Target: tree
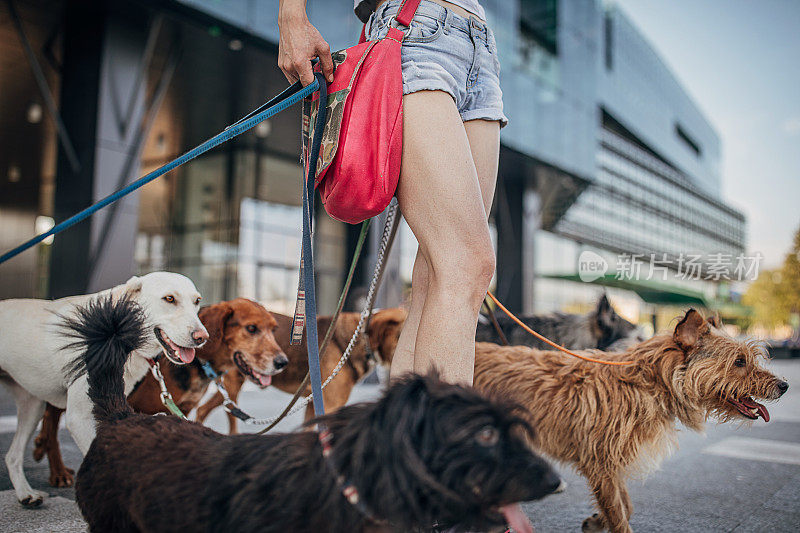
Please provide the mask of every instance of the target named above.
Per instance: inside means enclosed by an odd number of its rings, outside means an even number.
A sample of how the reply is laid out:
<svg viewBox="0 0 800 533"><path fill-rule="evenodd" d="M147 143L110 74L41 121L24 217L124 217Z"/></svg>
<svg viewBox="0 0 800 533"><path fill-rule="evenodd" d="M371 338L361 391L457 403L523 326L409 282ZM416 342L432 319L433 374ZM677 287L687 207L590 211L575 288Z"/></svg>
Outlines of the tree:
<svg viewBox="0 0 800 533"><path fill-rule="evenodd" d="M757 280L752 283L743 297L743 303L754 308L754 322L765 327L772 328L783 325L790 324L797 330L798 313L800 315L800 227L794 235L792 247L779 269L762 271Z"/></svg>

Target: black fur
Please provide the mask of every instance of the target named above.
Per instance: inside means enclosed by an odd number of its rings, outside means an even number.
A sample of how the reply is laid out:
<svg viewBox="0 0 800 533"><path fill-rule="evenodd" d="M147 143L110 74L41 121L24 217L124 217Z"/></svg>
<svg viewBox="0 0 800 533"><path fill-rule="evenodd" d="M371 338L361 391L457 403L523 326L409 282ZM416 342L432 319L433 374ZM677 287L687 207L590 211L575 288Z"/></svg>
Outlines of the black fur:
<svg viewBox="0 0 800 533"><path fill-rule="evenodd" d="M88 394L94 405L93 413L98 423L102 421L107 422L124 418L133 413L125 398L122 376L124 366L130 353L144 345L146 334L146 320L143 310L135 301L124 297L115 302L110 295L96 298L85 305L77 308L74 315L62 317L64 330L67 336L76 340L64 347L83 351L82 355L74 360L67 368L67 375L72 381L88 373Z"/></svg>
<svg viewBox="0 0 800 533"><path fill-rule="evenodd" d="M353 482L373 515L390 523L392 531L429 531L434 526L476 530L503 524L497 505L540 498L554 490L560 481L548 464L528 449L523 433L531 429L508 408L483 398L474 389L445 384L434 377L413 376L394 384L378 402L349 406L321 419L333 433L332 468L323 458L316 431L263 436L253 435L224 436L195 423L168 416L154 417L130 413L121 392L122 368L118 363L124 336L108 335L105 345L114 364L87 364L90 381L104 387L93 394L93 401L106 406L94 441L77 475L76 500L92 531L159 531L360 532L373 525L343 497L334 477L338 472ZM497 443L488 446L479 443L486 431L497 433ZM112 316L124 321L118 309L105 309ZM102 356L93 350L91 360ZM99 340L88 344L92 350Z"/></svg>
<svg viewBox="0 0 800 533"><path fill-rule="evenodd" d="M194 358L191 363L184 365L169 364L168 369L179 388L184 391L188 391L191 387L192 375L193 372L199 372L200 376L206 377L204 372L197 358ZM210 383L210 379L206 380Z"/></svg>

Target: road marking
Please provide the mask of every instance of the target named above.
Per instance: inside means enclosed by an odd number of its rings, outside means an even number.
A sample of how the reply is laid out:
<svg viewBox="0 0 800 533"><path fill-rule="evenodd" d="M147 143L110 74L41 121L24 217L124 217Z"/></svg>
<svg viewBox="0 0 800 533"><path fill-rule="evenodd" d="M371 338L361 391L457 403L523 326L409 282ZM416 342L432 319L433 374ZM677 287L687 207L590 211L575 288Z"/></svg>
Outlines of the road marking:
<svg viewBox="0 0 800 533"><path fill-rule="evenodd" d="M17 425L17 416L11 415L5 416L0 416L0 434L5 433L16 433ZM62 416L59 425L59 429L66 429L65 421L65 417ZM41 423L38 423L36 431L38 432L41 428Z"/></svg>
<svg viewBox="0 0 800 533"><path fill-rule="evenodd" d="M703 453L711 454L742 459L800 465L800 444L787 442L762 439L730 437L703 449Z"/></svg>
<svg viewBox="0 0 800 533"><path fill-rule="evenodd" d="M15 433L17 425L17 417L12 415L6 416L0 416L0 433Z"/></svg>

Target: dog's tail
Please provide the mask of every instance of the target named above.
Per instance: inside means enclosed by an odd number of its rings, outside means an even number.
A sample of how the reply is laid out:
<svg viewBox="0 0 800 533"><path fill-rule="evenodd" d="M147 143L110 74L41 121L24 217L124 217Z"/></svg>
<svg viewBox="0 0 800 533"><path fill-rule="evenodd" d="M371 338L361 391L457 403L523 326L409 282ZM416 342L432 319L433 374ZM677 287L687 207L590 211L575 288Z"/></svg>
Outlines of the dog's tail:
<svg viewBox="0 0 800 533"><path fill-rule="evenodd" d="M74 380L88 373L88 394L94 405L93 413L98 424L127 418L133 411L126 401L123 378L124 367L130 353L143 345L146 338L146 323L143 311L135 301L124 297L114 301L110 295L99 297L76 309L74 315L62 318L67 335L75 340L67 348L80 350L82 354L67 367L67 375Z"/></svg>

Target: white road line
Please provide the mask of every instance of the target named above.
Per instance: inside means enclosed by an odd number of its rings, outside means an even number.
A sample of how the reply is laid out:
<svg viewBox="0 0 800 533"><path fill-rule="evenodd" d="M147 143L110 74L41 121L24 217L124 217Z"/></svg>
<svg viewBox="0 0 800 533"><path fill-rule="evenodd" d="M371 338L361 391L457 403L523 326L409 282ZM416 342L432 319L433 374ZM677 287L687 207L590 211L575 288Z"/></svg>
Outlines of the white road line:
<svg viewBox="0 0 800 533"><path fill-rule="evenodd" d="M12 415L6 416L0 416L0 433L15 433L17 425L17 417Z"/></svg>
<svg viewBox="0 0 800 533"><path fill-rule="evenodd" d="M0 416L0 434L5 433L15 433L17 426L17 416L13 415L9 415L5 416ZM62 416L60 421L59 428L64 430L66 427L65 422L65 418L66 417ZM41 429L41 424L39 424L36 430L37 432Z"/></svg>
<svg viewBox="0 0 800 533"><path fill-rule="evenodd" d="M703 453L743 459L788 464L800 465L800 444L782 441L750 438L730 437L703 449Z"/></svg>

